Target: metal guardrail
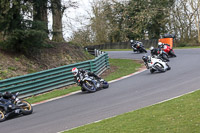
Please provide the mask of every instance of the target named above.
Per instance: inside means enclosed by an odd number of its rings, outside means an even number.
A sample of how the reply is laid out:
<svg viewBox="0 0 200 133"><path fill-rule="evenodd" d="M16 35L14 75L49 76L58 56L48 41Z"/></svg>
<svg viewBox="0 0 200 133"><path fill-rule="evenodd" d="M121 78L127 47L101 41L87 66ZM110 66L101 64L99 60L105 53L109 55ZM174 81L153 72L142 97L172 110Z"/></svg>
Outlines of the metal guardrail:
<svg viewBox="0 0 200 133"><path fill-rule="evenodd" d="M102 53L102 54L95 58L95 59L82 62L63 66L51 69L38 72L31 74L29 74L22 76L15 77L3 80L0 80L0 92L2 92L9 91L14 93L16 92L20 92L20 98L31 96L45 92L55 89L67 86L75 83L74 80L72 72L71 74L71 70L73 67L77 67L79 69L83 69L91 71L97 74L98 74L103 71L109 67L108 54L106 53Z"/></svg>
<svg viewBox="0 0 200 133"><path fill-rule="evenodd" d="M93 48L94 47L85 47L85 50L92 55L96 57L97 57L103 53L101 50Z"/></svg>

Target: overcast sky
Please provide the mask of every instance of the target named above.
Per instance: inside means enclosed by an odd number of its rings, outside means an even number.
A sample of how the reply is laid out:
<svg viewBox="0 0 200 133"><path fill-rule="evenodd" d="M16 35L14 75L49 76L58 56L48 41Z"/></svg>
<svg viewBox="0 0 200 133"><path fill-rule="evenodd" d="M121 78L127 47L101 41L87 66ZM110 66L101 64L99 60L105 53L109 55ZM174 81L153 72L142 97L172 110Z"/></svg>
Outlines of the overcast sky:
<svg viewBox="0 0 200 133"><path fill-rule="evenodd" d="M93 0L73 0L76 1L78 4L78 8L74 9L73 8L67 9L65 13L64 12L63 21L63 27L64 25L63 30L64 37L67 41L67 39L72 33L72 31L76 30L84 26L85 25L89 24L89 22L87 18L89 17L89 12L91 15L91 7L90 2ZM68 0L64 0L66 1Z"/></svg>

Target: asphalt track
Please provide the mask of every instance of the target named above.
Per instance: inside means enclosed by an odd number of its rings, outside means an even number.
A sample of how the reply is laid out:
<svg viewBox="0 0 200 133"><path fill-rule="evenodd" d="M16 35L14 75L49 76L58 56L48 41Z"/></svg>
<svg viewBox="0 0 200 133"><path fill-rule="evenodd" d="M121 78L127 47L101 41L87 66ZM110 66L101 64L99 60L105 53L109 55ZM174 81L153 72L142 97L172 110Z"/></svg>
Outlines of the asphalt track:
<svg viewBox="0 0 200 133"><path fill-rule="evenodd" d="M177 53L177 58L171 58L169 64L172 69L164 73L160 73L150 74L149 70L143 72L125 79L115 82L110 84L110 88L93 93L88 94L86 93L79 93L60 99L35 106L34 107L34 111L32 115L18 117L8 120L4 122L0 123L0 133L54 133L97 121L127 112L148 106L159 102L191 92L196 90L200 88L200 49L188 49L184 50L175 50L176 55ZM122 52L108 52L111 58L118 58L141 59L143 54L135 54L131 51L126 51Z"/></svg>

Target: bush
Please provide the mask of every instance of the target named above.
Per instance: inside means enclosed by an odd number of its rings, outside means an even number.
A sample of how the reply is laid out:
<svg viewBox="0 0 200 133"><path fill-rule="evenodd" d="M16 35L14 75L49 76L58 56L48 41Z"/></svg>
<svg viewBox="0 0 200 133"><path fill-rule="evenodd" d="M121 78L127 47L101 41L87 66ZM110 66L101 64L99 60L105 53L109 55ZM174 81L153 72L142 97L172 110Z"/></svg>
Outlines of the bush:
<svg viewBox="0 0 200 133"><path fill-rule="evenodd" d="M11 51L20 52L26 54L31 50L35 48L39 48L43 46L44 44L44 40L46 39L47 35L47 33L43 31L33 29L30 29L26 30L14 30L11 35L9 35L6 41L2 43L3 49L5 49Z"/></svg>
<svg viewBox="0 0 200 133"><path fill-rule="evenodd" d="M24 54L28 54L31 50L43 47L45 45L45 41L48 37L48 30L47 30L44 22L40 21L35 21L27 20L22 22L18 29L15 29L10 32L6 34L6 40L3 41L5 42L0 42L0 47L8 51L19 52Z"/></svg>

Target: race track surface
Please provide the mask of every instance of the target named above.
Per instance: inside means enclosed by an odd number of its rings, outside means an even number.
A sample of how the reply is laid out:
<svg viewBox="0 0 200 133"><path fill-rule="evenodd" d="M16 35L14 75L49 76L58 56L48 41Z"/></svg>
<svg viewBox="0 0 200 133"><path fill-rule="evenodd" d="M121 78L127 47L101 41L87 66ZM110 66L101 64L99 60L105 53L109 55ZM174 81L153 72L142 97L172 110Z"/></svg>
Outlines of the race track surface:
<svg viewBox="0 0 200 133"><path fill-rule="evenodd" d="M34 111L32 115L16 117L17 118L10 119L4 122L0 123L0 133L54 133L79 126L96 121L141 108L166 100L175 97L194 91L200 88L200 49L188 49L184 50L175 50L176 55L177 53L177 58L170 58L169 66L173 69L164 73L158 73L152 74L147 70L141 73L119 81L117 82L111 83L109 89L102 90L95 93L79 93L60 99L50 102L34 106ZM118 58L141 59L143 54L135 54L131 51L126 51L122 52L108 52L111 58Z"/></svg>

